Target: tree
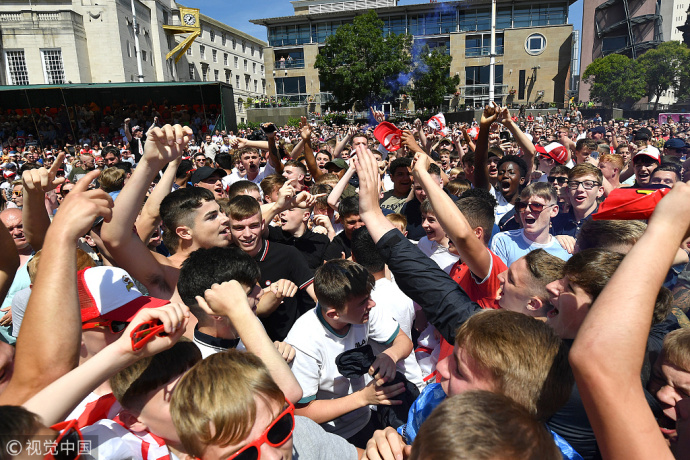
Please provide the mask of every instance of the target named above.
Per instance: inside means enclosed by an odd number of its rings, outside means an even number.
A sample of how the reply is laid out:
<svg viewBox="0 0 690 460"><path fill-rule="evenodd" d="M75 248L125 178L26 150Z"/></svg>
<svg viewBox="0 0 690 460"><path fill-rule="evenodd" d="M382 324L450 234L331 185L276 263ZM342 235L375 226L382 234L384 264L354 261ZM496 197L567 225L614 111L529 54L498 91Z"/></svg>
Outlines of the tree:
<svg viewBox="0 0 690 460"><path fill-rule="evenodd" d="M450 77L450 69L452 58L450 55L446 55L444 48L436 48L431 52L428 46L424 44L419 55L419 59L415 59L416 64L412 72L412 77L414 84L410 91L411 95L416 107L440 108L443 104L444 96L455 92L457 86L460 82L460 77L457 75Z"/></svg>
<svg viewBox="0 0 690 460"><path fill-rule="evenodd" d="M412 37L406 34L383 36L383 23L373 10L362 15L355 17L352 24L343 25L331 36L326 39L325 45L317 56L314 67L319 70L319 77L322 87L327 91L331 91L337 100L339 108L349 109L358 101L364 108L378 102L389 101L394 97L399 89L399 85L391 84L398 75L409 72L411 65L411 57L409 53Z"/></svg>
<svg viewBox="0 0 690 460"><path fill-rule="evenodd" d="M637 62L623 55L611 54L605 57L596 59L588 66L583 75L583 80L590 85L590 98L606 106L613 106L614 103L623 107L629 107L645 95L645 83L644 74Z"/></svg>
<svg viewBox="0 0 690 460"><path fill-rule="evenodd" d="M658 105L659 99L664 91L672 90L677 94L681 88L681 80L684 74L687 70L688 62L690 59L690 51L685 44L677 41L662 42L656 49L649 50L645 54L638 58L638 62L644 74L646 90L650 101L654 98L654 105L653 110L656 111Z"/></svg>

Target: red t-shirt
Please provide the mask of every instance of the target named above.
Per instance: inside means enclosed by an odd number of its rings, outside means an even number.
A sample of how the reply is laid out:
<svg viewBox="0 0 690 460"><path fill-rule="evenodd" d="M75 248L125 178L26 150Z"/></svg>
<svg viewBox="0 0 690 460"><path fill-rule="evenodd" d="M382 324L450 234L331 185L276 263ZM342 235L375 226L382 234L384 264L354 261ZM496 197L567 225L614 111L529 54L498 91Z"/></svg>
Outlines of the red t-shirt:
<svg viewBox="0 0 690 460"><path fill-rule="evenodd" d="M500 282L497 275L508 269L505 263L495 254L487 248L492 258L492 265L489 273L485 280L477 280L465 263L456 262L450 272L451 278L458 283L472 301L477 302L483 309L499 309L500 307L496 298L500 287ZM453 353L453 346L448 343L445 339L442 339L439 361Z"/></svg>

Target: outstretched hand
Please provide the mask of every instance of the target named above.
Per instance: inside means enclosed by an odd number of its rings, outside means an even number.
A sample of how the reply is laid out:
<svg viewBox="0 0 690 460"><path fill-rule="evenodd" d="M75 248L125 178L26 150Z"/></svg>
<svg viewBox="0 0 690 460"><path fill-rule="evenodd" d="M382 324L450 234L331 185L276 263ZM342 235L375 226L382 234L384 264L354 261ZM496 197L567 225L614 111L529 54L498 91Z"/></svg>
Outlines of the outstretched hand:
<svg viewBox="0 0 690 460"><path fill-rule="evenodd" d="M486 105L483 112L480 123L482 125L491 126L497 119L500 112L500 107L492 101L487 105Z"/></svg>
<svg viewBox="0 0 690 460"><path fill-rule="evenodd" d="M359 178L359 193L360 215L377 211L380 212L379 204L380 176L378 172L378 163L373 154L364 146L358 145L356 149L357 155L350 160L355 162L355 168Z"/></svg>

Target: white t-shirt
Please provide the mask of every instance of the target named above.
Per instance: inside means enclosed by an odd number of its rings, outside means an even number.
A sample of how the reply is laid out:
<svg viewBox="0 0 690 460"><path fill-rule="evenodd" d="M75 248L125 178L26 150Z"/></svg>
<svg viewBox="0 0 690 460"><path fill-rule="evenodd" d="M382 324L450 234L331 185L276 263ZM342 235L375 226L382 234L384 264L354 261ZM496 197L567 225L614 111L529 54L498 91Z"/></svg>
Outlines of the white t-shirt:
<svg viewBox="0 0 690 460"><path fill-rule="evenodd" d="M543 249L547 252L566 261L573 256L563 248L555 237L551 237L549 242L545 244L536 243L526 238L522 229L504 232L500 232L493 237L490 248L508 267L520 258L532 251L538 249Z"/></svg>
<svg viewBox="0 0 690 460"><path fill-rule="evenodd" d="M505 198L500 191L496 190L494 187L490 187L490 193L497 199L498 204L495 211L495 224L498 224L503 216L514 208L514 205L509 203Z"/></svg>
<svg viewBox="0 0 690 460"><path fill-rule="evenodd" d="M367 324L353 324L344 336L336 333L326 321L321 311L319 304L296 320L285 340L296 349L296 355L292 365L292 371L304 392L300 403L308 403L314 400L329 400L341 398L365 387L364 376L354 379L349 379L341 375L335 363L336 357L343 352L366 345L370 339L385 344L391 344L398 332L400 325L390 316L386 315L383 309L373 308L370 312ZM367 425L371 415L369 406L365 406L321 425L325 430L339 435L347 439L357 433Z"/></svg>
<svg viewBox="0 0 690 460"><path fill-rule="evenodd" d="M112 420L104 419L80 430L87 444L89 452L82 455L81 459L88 460L178 460L178 457L171 452L163 440L147 432L133 432Z"/></svg>
<svg viewBox="0 0 690 460"><path fill-rule="evenodd" d="M429 240L426 236L420 239L417 245L422 252L436 262L439 267L449 274L452 267L459 259L459 255L451 254L447 247L441 246L438 242Z"/></svg>
<svg viewBox="0 0 690 460"><path fill-rule="evenodd" d="M401 330L412 340L411 331L414 323L415 315L414 302L400 290L396 283L385 278L382 278L376 281L375 286L371 293L371 297L376 303L375 309L379 309L386 314L391 316L399 325ZM413 350L408 357L402 360L397 363L397 369L412 383L418 387L420 391L424 388L425 384L423 380L421 369L417 361ZM372 341L371 345L376 356L388 347Z"/></svg>
<svg viewBox="0 0 690 460"><path fill-rule="evenodd" d="M224 188L226 188L236 182L242 180L249 180L254 183L258 185L265 177L276 173L276 171L269 161L265 166L260 168L259 174L251 181L247 176L240 176L236 168L233 169L232 173L225 176L222 180L222 184Z"/></svg>

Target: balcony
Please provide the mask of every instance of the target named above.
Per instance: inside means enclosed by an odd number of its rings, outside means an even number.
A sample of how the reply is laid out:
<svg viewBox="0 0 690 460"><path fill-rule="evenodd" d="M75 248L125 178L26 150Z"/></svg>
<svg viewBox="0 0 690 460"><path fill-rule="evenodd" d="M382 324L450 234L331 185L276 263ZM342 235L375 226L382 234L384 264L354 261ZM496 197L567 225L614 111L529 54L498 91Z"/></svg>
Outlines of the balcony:
<svg viewBox="0 0 690 460"><path fill-rule="evenodd" d="M467 98L480 98L484 97L488 98L489 94L489 84L481 84L479 85L469 85L460 87L461 96ZM495 97L500 97L507 96L507 85L501 84L495 84L494 87Z"/></svg>
<svg viewBox="0 0 690 460"><path fill-rule="evenodd" d="M301 69L305 67L304 58L292 58L294 59L278 60L275 61L275 70L290 69Z"/></svg>
<svg viewBox="0 0 690 460"><path fill-rule="evenodd" d="M490 56L490 46L483 46L479 47L471 47L465 49L465 57L475 57ZM496 45L495 49L496 51L496 55L504 55L504 45Z"/></svg>

